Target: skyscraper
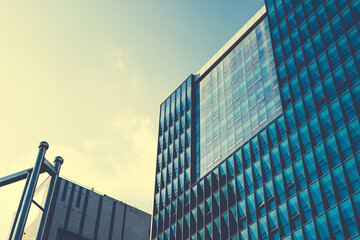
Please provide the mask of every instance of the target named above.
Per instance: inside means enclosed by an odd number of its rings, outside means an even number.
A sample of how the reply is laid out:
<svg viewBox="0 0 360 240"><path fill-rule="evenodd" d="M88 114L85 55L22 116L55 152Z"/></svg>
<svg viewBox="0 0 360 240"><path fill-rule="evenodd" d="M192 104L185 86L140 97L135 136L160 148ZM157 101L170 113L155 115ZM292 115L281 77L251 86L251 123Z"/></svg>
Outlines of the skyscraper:
<svg viewBox="0 0 360 240"><path fill-rule="evenodd" d="M360 0L266 0L265 5L198 73L190 75L183 84L170 95L160 107L159 131L156 170L154 205L152 224L152 239L349 239L359 239L360 223L360 126L359 122L360 106Z"/></svg>

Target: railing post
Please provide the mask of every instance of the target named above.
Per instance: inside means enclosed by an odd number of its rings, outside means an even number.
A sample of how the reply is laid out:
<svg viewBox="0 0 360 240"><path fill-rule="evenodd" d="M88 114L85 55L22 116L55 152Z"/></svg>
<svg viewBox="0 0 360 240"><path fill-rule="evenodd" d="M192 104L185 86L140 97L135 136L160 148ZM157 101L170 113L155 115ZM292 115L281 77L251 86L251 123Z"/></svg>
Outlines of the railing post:
<svg viewBox="0 0 360 240"><path fill-rule="evenodd" d="M49 211L51 204L55 188L59 174L61 166L62 165L64 161L62 157L58 156L54 159L56 173L52 178L49 186L43 213L42 214L41 220L39 226L37 235L36 240L39 240L43 239L45 229L49 213Z"/></svg>
<svg viewBox="0 0 360 240"><path fill-rule="evenodd" d="M22 205L24 200L25 195L29 182L31 175L31 171L29 171L26 178L26 182L24 188L19 204L15 217L13 223L10 234L9 239L11 239L14 233L15 227L17 223L21 208Z"/></svg>
<svg viewBox="0 0 360 240"><path fill-rule="evenodd" d="M46 142L44 141L40 143L39 147L39 151L34 168L33 169L30 179L30 181L26 190L24 201L22 204L18 222L16 224L15 231L13 237L10 239L15 240L19 240L22 238L26 222L29 212L34 194L40 172L46 151L50 145Z"/></svg>

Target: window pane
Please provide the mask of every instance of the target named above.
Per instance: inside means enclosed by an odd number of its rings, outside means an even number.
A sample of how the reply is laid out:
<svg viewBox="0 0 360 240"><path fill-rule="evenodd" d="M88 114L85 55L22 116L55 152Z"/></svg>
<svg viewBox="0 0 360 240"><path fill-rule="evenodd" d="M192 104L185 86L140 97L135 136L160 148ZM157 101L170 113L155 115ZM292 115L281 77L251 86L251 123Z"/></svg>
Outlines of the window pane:
<svg viewBox="0 0 360 240"><path fill-rule="evenodd" d="M339 206L342 217L343 216L345 224L345 226L348 230L351 237L357 234L358 232L356 225L356 221L354 215L353 209L352 208L350 199L345 200L347 201L342 202Z"/></svg>
<svg viewBox="0 0 360 240"><path fill-rule="evenodd" d="M352 190L354 192L360 190L360 179L356 164L354 158L351 158L351 159L345 162L343 166L344 166L345 171L350 181Z"/></svg>
<svg viewBox="0 0 360 240"><path fill-rule="evenodd" d="M321 239L325 240L330 239L327 223L326 218L324 213L323 215L319 217L316 219L315 220L316 225L320 235Z"/></svg>
<svg viewBox="0 0 360 240"><path fill-rule="evenodd" d="M326 174L328 175L323 176L320 180L321 185L323 189L325 196L326 197L328 206L331 207L335 205L336 203L335 195L334 192L332 183L330 174Z"/></svg>
<svg viewBox="0 0 360 240"><path fill-rule="evenodd" d="M338 193L339 191L340 199L342 200L349 196L349 195L346 184L345 177L343 171L342 166L340 166L338 167L332 171L332 175L335 183L337 187Z"/></svg>
<svg viewBox="0 0 360 240"><path fill-rule="evenodd" d="M346 128L344 128L335 134L338 140L341 144L341 146L340 144L343 153L346 159L352 155L353 154L352 151L349 139Z"/></svg>
<svg viewBox="0 0 360 240"><path fill-rule="evenodd" d="M338 208L336 207L327 212L328 219L331 219L330 223L332 228L332 232L334 233L336 239L344 239L344 236L342 230L340 217L338 212Z"/></svg>

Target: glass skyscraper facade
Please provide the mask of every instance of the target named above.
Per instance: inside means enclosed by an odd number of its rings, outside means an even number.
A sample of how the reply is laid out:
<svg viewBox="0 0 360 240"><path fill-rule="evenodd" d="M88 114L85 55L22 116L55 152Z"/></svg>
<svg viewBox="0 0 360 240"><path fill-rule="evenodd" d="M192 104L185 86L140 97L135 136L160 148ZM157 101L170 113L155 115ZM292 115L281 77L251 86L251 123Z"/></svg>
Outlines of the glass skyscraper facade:
<svg viewBox="0 0 360 240"><path fill-rule="evenodd" d="M214 239L359 239L360 223L360 76L360 0L266 0L263 8L198 73L190 76L160 107L160 114L153 217L151 239Z"/></svg>

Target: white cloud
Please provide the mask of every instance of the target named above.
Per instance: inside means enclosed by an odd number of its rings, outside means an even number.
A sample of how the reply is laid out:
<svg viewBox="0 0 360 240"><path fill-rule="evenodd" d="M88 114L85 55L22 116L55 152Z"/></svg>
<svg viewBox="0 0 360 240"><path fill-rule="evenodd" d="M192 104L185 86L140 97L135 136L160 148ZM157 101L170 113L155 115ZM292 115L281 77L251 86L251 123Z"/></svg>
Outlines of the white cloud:
<svg viewBox="0 0 360 240"><path fill-rule="evenodd" d="M67 146L58 146L55 152L60 152L64 155L65 162L60 175L62 175L90 187L96 187L94 189L113 197L151 213L152 208L155 173L156 145L156 133L154 126L149 118L134 114L126 114L116 118L109 127L109 132L98 138L88 139L84 140L82 150Z"/></svg>
<svg viewBox="0 0 360 240"><path fill-rule="evenodd" d="M121 51L117 49L113 51L112 56L115 62L116 67L118 67L121 71L125 71L128 66L129 62L129 52L127 51Z"/></svg>
<svg viewBox="0 0 360 240"><path fill-rule="evenodd" d="M112 61L115 67L120 70L120 78L121 82L127 84L127 87L131 86L135 86L136 82L136 73L134 70L134 64L132 60L131 59L129 51L116 49L111 53Z"/></svg>

